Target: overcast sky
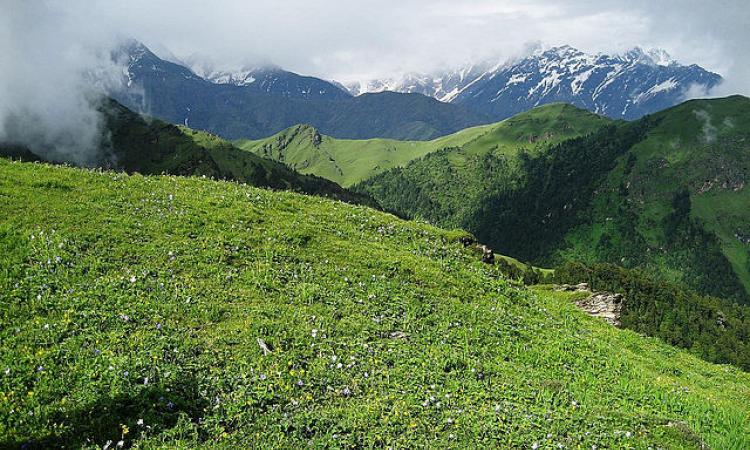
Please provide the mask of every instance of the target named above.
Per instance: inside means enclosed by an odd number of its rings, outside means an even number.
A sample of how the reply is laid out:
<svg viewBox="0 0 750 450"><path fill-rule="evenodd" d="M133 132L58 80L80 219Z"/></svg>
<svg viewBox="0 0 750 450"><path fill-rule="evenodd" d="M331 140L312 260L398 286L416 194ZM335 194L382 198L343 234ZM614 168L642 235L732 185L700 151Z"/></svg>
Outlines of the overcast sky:
<svg viewBox="0 0 750 450"><path fill-rule="evenodd" d="M170 51L179 60L212 62L219 69L236 69L270 61L291 71L345 82L391 76L410 71L424 72L490 58L498 62L521 55L533 46L570 44L586 52L621 52L636 46L665 49L682 63L699 65L722 74L727 81L712 95L750 94L750 0L513 0L367 0L138 0L118 1L92 0L0 0L0 139L16 141L37 148L49 148L81 163L90 155L80 149L96 149L101 135L101 119L93 102L110 84L122 82L123 67L111 63L110 50L123 38L138 38L164 57ZM97 84L90 79L90 73L97 73Z"/></svg>
<svg viewBox="0 0 750 450"><path fill-rule="evenodd" d="M157 48L164 46L181 59L211 59L217 65L232 68L261 61L270 61L290 70L323 77L344 80L374 76L383 76L402 71L428 71L443 65L453 65L489 57L503 59L522 53L530 44L541 42L548 45L569 44L589 52L618 52L637 46L664 48L681 62L698 64L731 77L737 74L748 80L747 62L750 58L750 5L747 0L431 0L219 0L205 1L183 0L130 0L126 2L64 0L56 3L67 5L70 14L81 17L80 26L103 22L110 24L110 29L134 36Z"/></svg>

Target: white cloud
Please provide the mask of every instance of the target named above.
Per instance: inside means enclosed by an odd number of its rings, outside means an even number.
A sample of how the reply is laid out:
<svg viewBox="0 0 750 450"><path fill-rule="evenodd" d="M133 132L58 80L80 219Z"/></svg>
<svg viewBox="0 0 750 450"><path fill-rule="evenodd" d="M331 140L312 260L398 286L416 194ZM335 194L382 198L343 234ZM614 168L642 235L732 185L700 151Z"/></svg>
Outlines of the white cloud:
<svg viewBox="0 0 750 450"><path fill-rule="evenodd" d="M72 14L70 10L53 4L6 0L1 3L0 26L2 33L0 45L0 141L29 146L51 158L84 164L93 163L94 150L99 147L102 139L100 114L96 110L100 94L120 81L123 71L111 61L109 50L114 46L110 31L93 25L81 27L78 21L81 16Z"/></svg>

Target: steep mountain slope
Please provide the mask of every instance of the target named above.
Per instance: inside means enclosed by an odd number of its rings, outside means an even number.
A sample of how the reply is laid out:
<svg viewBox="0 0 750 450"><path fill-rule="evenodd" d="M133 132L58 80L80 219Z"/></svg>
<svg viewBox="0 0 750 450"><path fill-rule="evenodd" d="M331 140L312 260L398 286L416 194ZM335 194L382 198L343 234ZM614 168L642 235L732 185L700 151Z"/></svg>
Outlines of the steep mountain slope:
<svg viewBox="0 0 750 450"><path fill-rule="evenodd" d="M457 242L458 235L363 208L289 193L275 193L233 183L171 177L143 177L0 160L0 399L0 447L26 448L127 446L236 448L251 445L275 447L429 447L702 448L747 448L750 444L750 377L729 366L717 367L654 340L616 329L575 309L568 294L526 290L509 282Z"/></svg>
<svg viewBox="0 0 750 450"><path fill-rule="evenodd" d="M161 121L139 116L113 100L105 100L101 107L106 129L106 142L103 142L98 155L92 155L92 166L111 168L144 174L157 174L192 175L235 180L257 186L293 190L310 194L334 197L341 200L376 205L369 197L347 191L331 181L313 176L302 175L277 162L259 157L234 147L230 143L210 134L172 125ZM38 149L28 149L0 144L0 155L32 160L50 160L56 162L70 162L60 157L34 153Z"/></svg>
<svg viewBox="0 0 750 450"><path fill-rule="evenodd" d="M450 102L462 91L468 86L488 73L497 70L497 66L492 66L487 63L470 65L453 70L442 71L432 74L409 73L397 78L351 82L342 85L351 95L359 95L386 91L408 93L416 93L435 98L444 102Z"/></svg>
<svg viewBox="0 0 750 450"><path fill-rule="evenodd" d="M684 66L674 61L663 51L648 51L636 48L622 55L586 54L568 45L537 51L522 59L499 64L485 63L430 75L410 74L400 78L356 83L349 86L350 92L379 92L385 90L400 92L416 92L456 104L464 105L495 120L501 120L540 105L555 102L565 102L611 118L631 120L676 105L684 99L688 90L705 91L721 82L721 77L696 65Z"/></svg>
<svg viewBox="0 0 750 450"><path fill-rule="evenodd" d="M621 119L636 119L648 114L670 107L682 101L688 89L698 84L705 91L720 82L721 77L694 65L686 67L675 63L662 65L638 48L622 56L588 55L567 46L552 49L532 56L494 73L488 74L455 97L455 103L465 105L494 117L507 117L538 105L553 102L566 102L612 118Z"/></svg>
<svg viewBox="0 0 750 450"><path fill-rule="evenodd" d="M128 60L126 89L111 93L113 97L130 108L173 123L211 132L229 139L249 138L254 139L268 137L298 123L309 123L332 136L357 139L378 137L425 140L448 134L470 126L489 122L484 117L462 106L446 104L425 96L387 93L369 95L353 98L330 83L281 71L268 71L252 83L218 84L202 78L187 68L161 59L142 45L134 44L124 48L118 58Z"/></svg>
<svg viewBox="0 0 750 450"><path fill-rule="evenodd" d="M235 142L239 147L263 157L282 162L302 173L309 173L335 181L344 186L350 186L394 167L398 167L438 150L461 147L475 155L499 146L510 151L532 147L541 142L558 142L564 139L588 133L607 123L606 119L566 105L557 104L538 108L507 121L470 128L432 141L401 141L380 139L364 140L341 140L322 135L312 127L304 125L293 127L268 139L254 141L244 140Z"/></svg>
<svg viewBox="0 0 750 450"><path fill-rule="evenodd" d="M286 71L276 66L260 66L262 67L249 68L234 72L217 70L197 70L193 67L193 71L214 84L227 84L245 87L252 91L277 95L283 97L290 98L336 100L348 98L350 94L333 83L312 77L299 75L295 73Z"/></svg>
<svg viewBox="0 0 750 450"><path fill-rule="evenodd" d="M542 145L535 151L509 154L503 149L467 158L468 149L452 149L431 154L400 169L394 169L366 181L358 188L373 195L384 207L397 210L409 217L420 216L438 224L466 228L500 252L546 266L568 260L615 263L627 267L641 267L670 280L677 281L705 293L746 302L750 292L750 245L746 237L750 219L747 183L750 173L750 99L737 96L724 99L692 101L633 123L614 123L589 136L570 140L554 146Z"/></svg>

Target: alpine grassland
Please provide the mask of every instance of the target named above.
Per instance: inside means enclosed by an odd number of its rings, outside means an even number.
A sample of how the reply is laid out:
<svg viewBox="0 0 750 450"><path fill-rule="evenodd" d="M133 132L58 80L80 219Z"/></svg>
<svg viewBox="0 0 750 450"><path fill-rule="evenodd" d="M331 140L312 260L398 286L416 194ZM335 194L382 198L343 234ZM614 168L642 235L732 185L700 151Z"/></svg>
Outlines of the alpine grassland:
<svg viewBox="0 0 750 450"><path fill-rule="evenodd" d="M329 199L261 189L232 181L215 181L198 177L148 176L0 160L0 448L374 448L693 448L744 449L750 447L750 376L731 365L714 365L657 340L613 327L578 310L572 301L581 294L523 287L461 243L466 232L443 230L419 221L406 221L376 210Z"/></svg>

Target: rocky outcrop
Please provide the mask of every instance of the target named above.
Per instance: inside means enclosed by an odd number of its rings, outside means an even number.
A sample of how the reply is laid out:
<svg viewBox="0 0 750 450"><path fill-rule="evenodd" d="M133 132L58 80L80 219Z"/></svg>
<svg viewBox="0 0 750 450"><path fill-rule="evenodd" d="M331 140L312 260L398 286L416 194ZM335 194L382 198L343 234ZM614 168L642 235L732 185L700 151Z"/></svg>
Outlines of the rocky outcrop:
<svg viewBox="0 0 750 450"><path fill-rule="evenodd" d="M618 327L621 325L620 320L621 314L624 304L624 297L620 294L616 294L604 292L594 293L590 296L582 300L576 301L576 306L594 317L600 317L612 325Z"/></svg>
<svg viewBox="0 0 750 450"><path fill-rule="evenodd" d="M588 283L579 283L581 284L574 285L562 284L564 285L555 286L555 289L559 291L576 292L590 292L590 289Z"/></svg>
<svg viewBox="0 0 750 450"><path fill-rule="evenodd" d="M620 318L625 302L625 298L620 294L605 292L592 292L587 283L582 283L575 285L564 285L556 286L555 289L560 291L575 292L585 292L589 294L586 298L575 301L576 306L590 315L596 317L600 317L612 325L617 327L621 326Z"/></svg>
<svg viewBox="0 0 750 450"><path fill-rule="evenodd" d="M493 250L487 246L483 244L477 243L473 236L465 235L459 238L459 242L465 247L475 246L474 248L482 254L481 259L483 263L490 264L495 264L495 256Z"/></svg>

